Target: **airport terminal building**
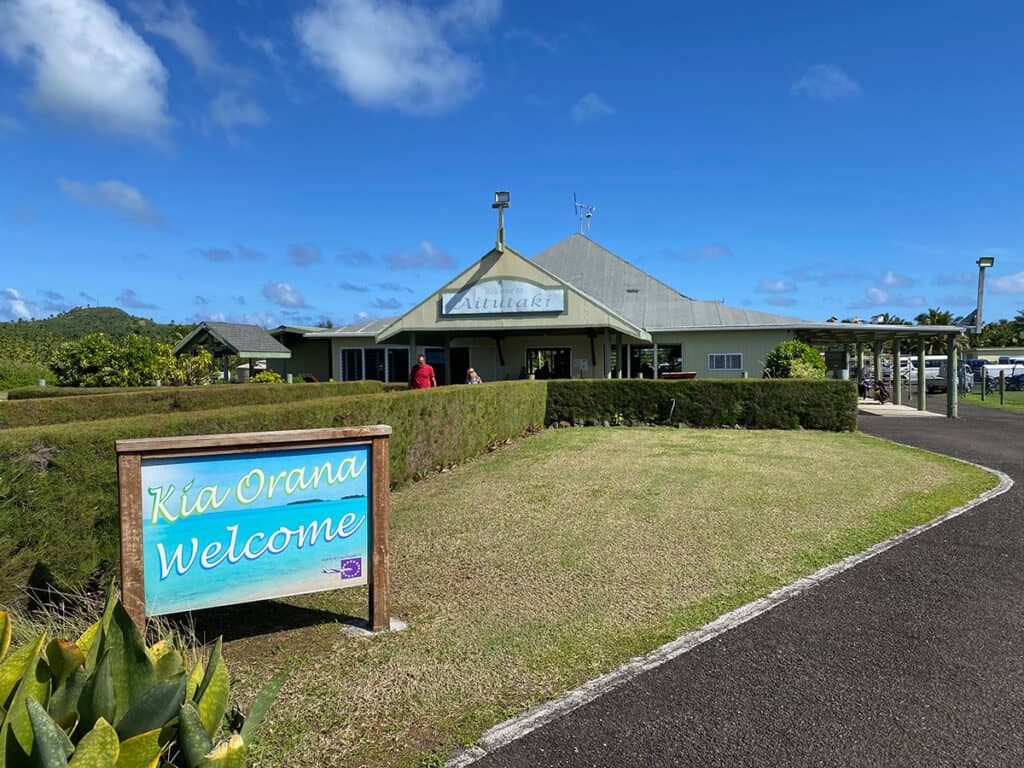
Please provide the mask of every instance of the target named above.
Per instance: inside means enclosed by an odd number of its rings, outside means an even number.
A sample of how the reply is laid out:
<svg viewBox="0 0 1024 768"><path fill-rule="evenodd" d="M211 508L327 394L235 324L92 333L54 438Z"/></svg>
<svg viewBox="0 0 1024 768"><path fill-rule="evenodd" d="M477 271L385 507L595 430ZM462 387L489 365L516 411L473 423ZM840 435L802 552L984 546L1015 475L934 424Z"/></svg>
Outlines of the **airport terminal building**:
<svg viewBox="0 0 1024 768"><path fill-rule="evenodd" d="M270 332L292 351L291 359L271 362L280 372L343 380L376 379L387 382L405 382L417 355L423 353L436 370L439 383L462 383L470 366L486 381L514 379L527 375L543 378L668 377L727 378L760 377L766 354L780 342L827 325L692 299L629 263L582 234L573 234L529 259L504 244L500 236L496 247L402 316L328 329L283 326Z"/></svg>

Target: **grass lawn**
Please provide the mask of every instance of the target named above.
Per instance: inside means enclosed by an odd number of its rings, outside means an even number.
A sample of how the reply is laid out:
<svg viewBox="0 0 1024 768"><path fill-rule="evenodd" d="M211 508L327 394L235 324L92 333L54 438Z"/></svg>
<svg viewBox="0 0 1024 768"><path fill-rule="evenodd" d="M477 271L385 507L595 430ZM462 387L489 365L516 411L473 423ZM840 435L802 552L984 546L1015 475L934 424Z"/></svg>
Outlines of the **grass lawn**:
<svg viewBox="0 0 1024 768"><path fill-rule="evenodd" d="M563 692L771 590L962 503L998 483L995 477L979 469L852 433L590 428L547 431L393 494L392 552L393 614L410 623L407 631L366 640L344 636L330 611L365 617L365 590L350 590L221 610L206 617L230 632L245 625L252 636L231 638L225 652L243 702L277 669L291 663L293 672L267 722L255 763L264 766L439 765L452 747L471 742L494 723Z"/></svg>
<svg viewBox="0 0 1024 768"><path fill-rule="evenodd" d="M970 404L999 408L1021 412L1024 412L1024 391L1009 391L1005 392L1005 405L1000 405L998 392L986 392L986 398L983 402L977 389L970 394L962 396L962 402Z"/></svg>

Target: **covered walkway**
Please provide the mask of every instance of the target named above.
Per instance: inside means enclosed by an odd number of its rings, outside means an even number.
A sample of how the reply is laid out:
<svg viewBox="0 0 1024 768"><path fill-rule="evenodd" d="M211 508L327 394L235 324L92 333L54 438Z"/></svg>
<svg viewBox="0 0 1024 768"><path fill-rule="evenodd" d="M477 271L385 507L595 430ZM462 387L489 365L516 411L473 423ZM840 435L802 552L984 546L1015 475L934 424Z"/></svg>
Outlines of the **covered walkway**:
<svg viewBox="0 0 1024 768"><path fill-rule="evenodd" d="M857 382L864 376L864 362L866 349L873 353L873 372L882 371L882 349L887 342L891 344L893 360L893 379L892 402L902 403L902 382L900 374L900 364L904 350L916 352L917 392L917 411L927 411L925 371L925 359L928 342L939 339L943 341L946 354L947 372L953 372L952 385L946 387L946 415L950 418L958 418L958 356L957 340L964 332L959 326L915 326L847 323L808 324L795 332L797 338L808 343L818 345L843 345L848 352L851 345L855 347L857 362L855 375Z"/></svg>

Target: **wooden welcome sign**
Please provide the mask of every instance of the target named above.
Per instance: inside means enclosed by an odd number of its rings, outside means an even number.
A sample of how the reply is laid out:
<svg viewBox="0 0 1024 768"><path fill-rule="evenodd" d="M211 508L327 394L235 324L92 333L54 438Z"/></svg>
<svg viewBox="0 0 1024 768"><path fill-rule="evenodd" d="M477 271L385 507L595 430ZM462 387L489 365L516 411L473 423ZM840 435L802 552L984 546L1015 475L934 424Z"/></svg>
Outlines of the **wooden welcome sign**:
<svg viewBox="0 0 1024 768"><path fill-rule="evenodd" d="M389 425L361 427L126 440L116 441L120 508L122 598L127 611L141 627L145 617L368 584L370 630L389 629L388 531L390 508L389 469Z"/></svg>

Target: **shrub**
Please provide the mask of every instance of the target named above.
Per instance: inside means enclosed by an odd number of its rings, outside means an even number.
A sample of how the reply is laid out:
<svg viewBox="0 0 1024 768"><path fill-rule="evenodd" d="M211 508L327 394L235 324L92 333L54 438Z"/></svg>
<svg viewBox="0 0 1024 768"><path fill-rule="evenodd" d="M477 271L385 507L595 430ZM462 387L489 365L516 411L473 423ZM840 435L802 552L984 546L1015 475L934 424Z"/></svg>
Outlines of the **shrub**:
<svg viewBox="0 0 1024 768"><path fill-rule="evenodd" d="M250 383L258 384L267 383L283 383L283 379L280 374L275 371L267 369L260 372L250 379Z"/></svg>
<svg viewBox="0 0 1024 768"><path fill-rule="evenodd" d="M184 388L156 387L75 397L0 401L0 429L126 417L138 415L207 410L234 406L292 402L321 398L382 392L382 384L376 380L283 387L267 387L257 384Z"/></svg>
<svg viewBox="0 0 1024 768"><path fill-rule="evenodd" d="M712 427L737 424L751 428L807 428L839 431L856 429L856 390L851 382L824 380L686 380L682 381L610 380L558 380L548 382L546 422L595 420L616 423L631 421L663 423L684 423L691 426Z"/></svg>
<svg viewBox="0 0 1024 768"><path fill-rule="evenodd" d="M39 379L46 379L53 380L54 374L44 365L37 363L8 360L0 360L0 391L9 390L22 387L37 387Z"/></svg>
<svg viewBox="0 0 1024 768"><path fill-rule="evenodd" d="M794 340L789 340L781 343L767 354L763 373L771 378L824 378L825 364L818 350L805 342Z"/></svg>
<svg viewBox="0 0 1024 768"><path fill-rule="evenodd" d="M530 427L542 424L544 416L545 382L522 381L313 400L282 405L260 405L0 431L0 601L15 596L36 564L46 565L59 585L70 589L89 585L98 576L113 574L118 560L118 508L114 442L126 438L346 426L382 423L391 425L391 480L395 485L485 451L489 443L519 436ZM263 388L270 391L289 390L293 387Z"/></svg>
<svg viewBox="0 0 1024 768"><path fill-rule="evenodd" d="M148 337L132 334L119 341L113 341L103 333L93 333L60 345L53 354L50 364L61 386L86 387L130 387L151 384L158 379L170 385L187 385L209 383L212 364L212 355L204 349L194 356L174 356L172 345L159 343Z"/></svg>
<svg viewBox="0 0 1024 768"><path fill-rule="evenodd" d="M9 613L0 612L0 765L83 766L148 766L158 764L180 768L223 765L245 766L247 749L262 719L285 679L282 672L255 698L248 718L233 718L228 731L224 720L230 695L229 675L221 653L221 640L216 641L205 667L200 660L190 667L184 655L166 640L149 647L119 601L109 597L102 618L76 640L56 638L46 643L46 633L8 654L12 631Z"/></svg>

